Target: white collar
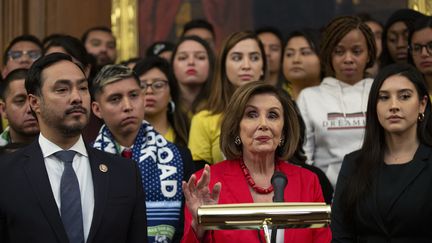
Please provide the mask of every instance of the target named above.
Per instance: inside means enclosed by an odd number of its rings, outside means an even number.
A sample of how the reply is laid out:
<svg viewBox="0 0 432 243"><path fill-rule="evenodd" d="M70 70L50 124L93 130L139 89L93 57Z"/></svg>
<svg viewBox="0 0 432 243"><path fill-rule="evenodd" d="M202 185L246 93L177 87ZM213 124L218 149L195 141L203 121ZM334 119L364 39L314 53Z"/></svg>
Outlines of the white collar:
<svg viewBox="0 0 432 243"><path fill-rule="evenodd" d="M41 148L42 152L44 158L48 157L55 153L65 149L63 149L49 140L40 133L38 141ZM69 150L71 150L75 151L84 156L88 157L87 151L83 140L81 134L78 140Z"/></svg>

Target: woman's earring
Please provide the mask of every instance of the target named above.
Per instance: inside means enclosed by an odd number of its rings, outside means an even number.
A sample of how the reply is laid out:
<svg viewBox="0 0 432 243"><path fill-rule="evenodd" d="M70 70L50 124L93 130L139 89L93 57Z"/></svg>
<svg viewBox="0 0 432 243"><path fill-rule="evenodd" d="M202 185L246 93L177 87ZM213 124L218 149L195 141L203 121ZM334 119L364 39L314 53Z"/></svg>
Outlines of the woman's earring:
<svg viewBox="0 0 432 243"><path fill-rule="evenodd" d="M237 146L241 145L241 141L239 136L236 136L234 142Z"/></svg>
<svg viewBox="0 0 432 243"><path fill-rule="evenodd" d="M175 109L175 104L171 99L168 104L169 106L169 111L170 113L174 113Z"/></svg>
<svg viewBox="0 0 432 243"><path fill-rule="evenodd" d="M423 121L425 116L424 113L419 113L418 117L418 121L421 122Z"/></svg>
<svg viewBox="0 0 432 243"><path fill-rule="evenodd" d="M284 138L282 137L281 136L280 141L278 145L279 147L283 147L284 143Z"/></svg>

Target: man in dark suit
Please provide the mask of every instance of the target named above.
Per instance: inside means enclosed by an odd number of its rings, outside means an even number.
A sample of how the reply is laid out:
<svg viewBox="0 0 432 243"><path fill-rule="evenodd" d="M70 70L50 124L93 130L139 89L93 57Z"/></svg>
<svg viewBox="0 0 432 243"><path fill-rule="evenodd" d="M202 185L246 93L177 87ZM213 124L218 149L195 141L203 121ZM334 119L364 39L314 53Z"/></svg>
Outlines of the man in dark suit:
<svg viewBox="0 0 432 243"><path fill-rule="evenodd" d="M34 143L16 152L0 158L0 242L22 242L43 243L60 242L69 243L146 242L147 236L144 194L141 182L141 176L135 164L131 161L96 150L84 144L81 133L88 121L90 106L90 98L87 80L81 68L73 62L67 54L54 53L39 59L31 68L25 82L31 108L38 120L41 133Z"/></svg>

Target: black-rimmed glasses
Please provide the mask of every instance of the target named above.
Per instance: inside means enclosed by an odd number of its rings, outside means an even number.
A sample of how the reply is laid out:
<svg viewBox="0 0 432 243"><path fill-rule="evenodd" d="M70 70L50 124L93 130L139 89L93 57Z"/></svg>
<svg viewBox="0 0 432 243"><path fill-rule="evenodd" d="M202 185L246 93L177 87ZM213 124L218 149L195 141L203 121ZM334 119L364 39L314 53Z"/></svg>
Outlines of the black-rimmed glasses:
<svg viewBox="0 0 432 243"><path fill-rule="evenodd" d="M428 55L432 55L432 41L422 45L424 44L413 44L410 48L411 51L413 55L417 55L417 56L422 54L423 48L426 48L426 53L427 51Z"/></svg>
<svg viewBox="0 0 432 243"><path fill-rule="evenodd" d="M21 58L22 58L23 55L27 55L30 59L34 61L41 57L41 52L38 50L29 50L27 51L10 51L8 52L8 56L13 60L17 60Z"/></svg>
<svg viewBox="0 0 432 243"><path fill-rule="evenodd" d="M168 84L168 81L164 80L155 80L155 81L151 83L147 83L143 81L141 82L142 86L142 87L145 91L148 87L152 87L151 88L154 93L156 93L160 92L166 88Z"/></svg>

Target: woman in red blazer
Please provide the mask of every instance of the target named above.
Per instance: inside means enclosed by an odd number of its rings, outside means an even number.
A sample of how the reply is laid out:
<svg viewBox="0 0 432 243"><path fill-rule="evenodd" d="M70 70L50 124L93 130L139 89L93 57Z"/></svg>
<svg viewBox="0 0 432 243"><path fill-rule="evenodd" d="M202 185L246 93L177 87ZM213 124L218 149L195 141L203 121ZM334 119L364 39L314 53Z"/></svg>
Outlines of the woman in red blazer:
<svg viewBox="0 0 432 243"><path fill-rule="evenodd" d="M311 172L281 159L291 157L297 146L299 139L299 126L293 104L277 88L260 81L246 84L240 87L233 96L223 118L221 127L220 146L227 160L211 166L207 165L187 182L183 182L183 188L186 199L184 236L181 242L265 242L263 231L251 230L229 230L205 231L197 223L197 209L202 205L239 203L249 203L272 202L273 194L273 188L270 182L275 170L283 172L287 177L288 183L285 189L284 202L320 202L324 201L318 178ZM278 233L278 242L330 242L331 236L329 228L319 229L285 229L283 234Z"/></svg>

